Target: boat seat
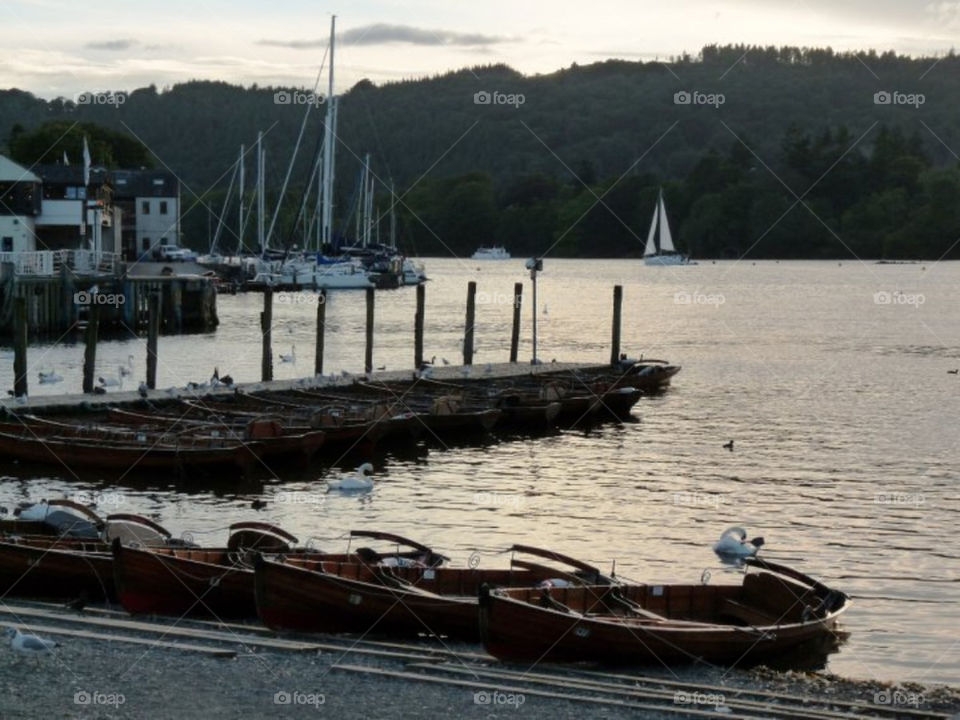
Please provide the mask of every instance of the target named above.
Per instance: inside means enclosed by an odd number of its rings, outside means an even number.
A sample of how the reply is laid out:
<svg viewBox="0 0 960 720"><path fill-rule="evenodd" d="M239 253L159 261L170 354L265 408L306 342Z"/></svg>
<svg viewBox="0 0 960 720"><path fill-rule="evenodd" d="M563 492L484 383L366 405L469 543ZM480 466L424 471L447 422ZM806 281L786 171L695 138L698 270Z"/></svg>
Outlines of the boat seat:
<svg viewBox="0 0 960 720"><path fill-rule="evenodd" d="M763 611L726 597L720 604L720 614L724 616L728 616L742 621L750 625L776 625L781 622L775 617Z"/></svg>

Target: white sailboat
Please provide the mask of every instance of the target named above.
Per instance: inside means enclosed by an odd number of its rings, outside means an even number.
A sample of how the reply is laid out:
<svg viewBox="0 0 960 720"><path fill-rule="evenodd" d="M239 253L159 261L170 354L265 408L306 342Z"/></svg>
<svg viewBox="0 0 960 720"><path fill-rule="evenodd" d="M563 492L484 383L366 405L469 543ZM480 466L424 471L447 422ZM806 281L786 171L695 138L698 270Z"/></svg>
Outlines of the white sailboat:
<svg viewBox="0 0 960 720"><path fill-rule="evenodd" d="M658 201L652 219L644 252L644 261L646 265L658 266L696 264L687 257L679 253L674 246L667 216L663 195L661 190L658 197Z"/></svg>

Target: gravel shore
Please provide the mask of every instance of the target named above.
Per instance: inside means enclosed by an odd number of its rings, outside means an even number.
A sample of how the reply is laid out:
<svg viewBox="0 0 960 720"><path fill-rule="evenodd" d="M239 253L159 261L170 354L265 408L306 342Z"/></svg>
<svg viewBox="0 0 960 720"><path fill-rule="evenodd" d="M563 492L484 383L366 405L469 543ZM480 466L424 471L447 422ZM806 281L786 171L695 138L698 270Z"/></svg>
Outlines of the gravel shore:
<svg viewBox="0 0 960 720"><path fill-rule="evenodd" d="M556 720L591 718L680 717L674 714L553 699L512 692L509 683L484 680L474 683L468 675L460 677L468 686L454 687L332 670L335 662L416 673L399 660L330 652L253 651L238 648L237 658L226 659L146 646L140 647L99 640L63 637L62 645L52 657L20 657L5 643L0 649L0 716L5 719L68 718L86 720L140 718L162 720L224 720L236 718L314 718L319 716L368 720L384 718L549 718ZM675 672L634 671L645 676L689 682L691 688L704 688L702 696L685 702L718 703L723 717L723 698L706 686L724 686L726 696L733 700L737 687L861 703L865 713L878 704L902 704L903 708L940 712L960 718L960 688L912 686L894 688L887 684L847 680L824 674L774 672L763 668L731 672L687 668ZM549 692L588 693L576 689L550 688ZM457 651L478 652L475 646L458 646ZM698 709L714 710L716 706L703 704Z"/></svg>

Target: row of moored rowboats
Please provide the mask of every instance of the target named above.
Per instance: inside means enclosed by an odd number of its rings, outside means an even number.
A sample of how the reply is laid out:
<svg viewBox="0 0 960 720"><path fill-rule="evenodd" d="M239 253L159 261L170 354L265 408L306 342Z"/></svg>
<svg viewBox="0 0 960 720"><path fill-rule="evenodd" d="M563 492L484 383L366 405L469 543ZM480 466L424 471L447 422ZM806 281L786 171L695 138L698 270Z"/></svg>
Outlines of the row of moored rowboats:
<svg viewBox="0 0 960 720"><path fill-rule="evenodd" d="M382 531L353 531L341 553L299 546L297 539L280 528L261 522L236 522L224 547L199 547L174 539L168 531L149 519L123 513L102 519L85 506L64 500L34 506L0 523L0 591L3 595L118 602L131 614L261 621L276 631L304 633L356 633L405 637L432 636L483 642L488 652L503 660L538 662L592 661L621 664L704 662L733 665L774 660L796 653L825 654L835 649L839 618L849 605L847 596L794 569L751 557L739 583L658 585L629 582L574 557L520 544L509 548L510 561L500 568L450 567L447 557L422 543Z"/></svg>

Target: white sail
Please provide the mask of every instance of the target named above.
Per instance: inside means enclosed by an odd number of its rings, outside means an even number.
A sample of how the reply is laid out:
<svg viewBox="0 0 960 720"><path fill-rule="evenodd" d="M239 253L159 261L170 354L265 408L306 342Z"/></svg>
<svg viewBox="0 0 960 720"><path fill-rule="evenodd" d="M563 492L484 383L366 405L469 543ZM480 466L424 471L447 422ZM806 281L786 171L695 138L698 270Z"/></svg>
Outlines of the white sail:
<svg viewBox="0 0 960 720"><path fill-rule="evenodd" d="M657 226L658 207L655 207L645 247L644 254L645 257L657 255L657 250L655 244L655 238Z"/></svg>
<svg viewBox="0 0 960 720"><path fill-rule="evenodd" d="M666 212L665 205L661 194L659 202L660 224L660 228L659 245L661 254L676 252L672 239Z"/></svg>

